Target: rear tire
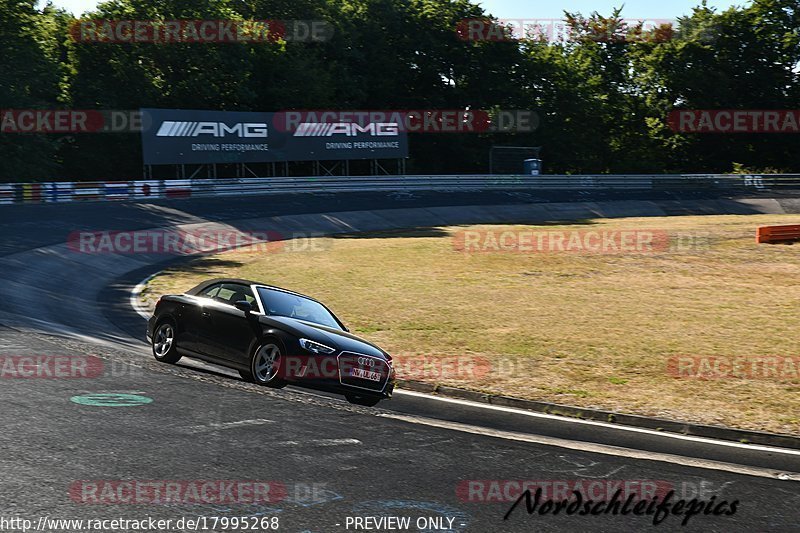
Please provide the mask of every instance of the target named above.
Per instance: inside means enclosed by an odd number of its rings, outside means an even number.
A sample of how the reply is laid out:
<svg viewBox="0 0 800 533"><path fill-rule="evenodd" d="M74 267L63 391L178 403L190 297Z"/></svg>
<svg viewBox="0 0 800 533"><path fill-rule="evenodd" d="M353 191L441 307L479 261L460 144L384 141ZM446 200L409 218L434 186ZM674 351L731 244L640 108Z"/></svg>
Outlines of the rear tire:
<svg viewBox="0 0 800 533"><path fill-rule="evenodd" d="M379 397L369 396L364 396L352 394L346 394L345 397L348 402L352 404L370 407L374 407L383 399Z"/></svg>
<svg viewBox="0 0 800 533"><path fill-rule="evenodd" d="M155 359L160 362L170 364L175 364L183 357L177 352L175 340L175 327L173 323L169 321L164 321L157 325L152 338L152 351Z"/></svg>
<svg viewBox="0 0 800 533"><path fill-rule="evenodd" d="M272 340L267 340L257 348L251 358L249 372L248 370L247 375L252 377L252 381L256 384L273 388L284 388L288 383L280 377L283 356L281 350L276 341Z"/></svg>

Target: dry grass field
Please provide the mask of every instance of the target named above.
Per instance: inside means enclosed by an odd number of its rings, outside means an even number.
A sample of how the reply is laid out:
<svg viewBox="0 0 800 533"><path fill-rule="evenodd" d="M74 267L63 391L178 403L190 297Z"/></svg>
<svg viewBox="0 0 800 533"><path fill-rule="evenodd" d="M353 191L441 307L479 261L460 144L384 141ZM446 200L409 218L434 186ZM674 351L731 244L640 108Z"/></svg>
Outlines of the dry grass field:
<svg viewBox="0 0 800 533"><path fill-rule="evenodd" d="M461 361L463 367L454 371L452 366L411 376L454 386L524 398L698 422L800 435L800 381L790 362L800 362L800 245L756 245L754 236L757 225L800 223L800 216L763 215L617 219L548 226L487 226L435 228L319 239L310 252L303 245L266 253L235 251L199 259L180 269L168 270L151 281L142 296L146 301L165 293L182 292L204 279L222 276L250 278L305 293L324 301L352 330L402 358ZM467 253L458 250L456 235L464 231L560 232L648 230L668 234L668 243L642 253L523 252ZM714 375L714 379L689 378L669 371L671 357L698 357L707 362L737 363L739 371ZM793 357L771 372L742 372L740 366L761 357ZM464 372L468 360L488 361L488 371Z"/></svg>

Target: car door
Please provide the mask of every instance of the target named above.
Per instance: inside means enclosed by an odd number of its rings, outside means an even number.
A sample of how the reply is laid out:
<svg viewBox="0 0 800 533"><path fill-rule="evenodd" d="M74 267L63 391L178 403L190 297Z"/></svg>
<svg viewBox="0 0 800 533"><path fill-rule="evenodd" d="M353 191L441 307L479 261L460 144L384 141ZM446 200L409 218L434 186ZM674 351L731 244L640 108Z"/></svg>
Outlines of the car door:
<svg viewBox="0 0 800 533"><path fill-rule="evenodd" d="M178 347L184 349L201 354L210 355L209 345L212 339L211 328L212 330L211 316L208 310L209 305L214 305L214 299L221 288L222 283L213 285L197 296L186 296L187 303L183 305L180 321L182 331L179 337Z"/></svg>
<svg viewBox="0 0 800 533"><path fill-rule="evenodd" d="M209 314L210 324L209 335L213 337L209 343L210 355L228 361L240 364L247 364L251 345L256 337L259 327L256 313L246 313L234 307L235 301L244 300L250 302L257 314L258 307L251 289L247 285L232 283L224 283L214 298L215 304L207 307L205 311Z"/></svg>

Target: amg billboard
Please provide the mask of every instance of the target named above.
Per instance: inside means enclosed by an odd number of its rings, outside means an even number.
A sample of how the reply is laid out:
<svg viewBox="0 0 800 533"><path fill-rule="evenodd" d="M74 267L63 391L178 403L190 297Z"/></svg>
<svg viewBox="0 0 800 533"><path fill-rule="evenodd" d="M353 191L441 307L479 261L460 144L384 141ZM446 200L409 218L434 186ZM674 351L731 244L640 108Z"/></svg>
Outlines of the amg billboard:
<svg viewBox="0 0 800 533"><path fill-rule="evenodd" d="M292 128L285 127L286 122L281 116L276 120L277 113L158 109L142 109L142 148L144 165L166 164L241 163L330 160L385 159L404 158L408 156L407 134L397 124L386 122L303 122Z"/></svg>

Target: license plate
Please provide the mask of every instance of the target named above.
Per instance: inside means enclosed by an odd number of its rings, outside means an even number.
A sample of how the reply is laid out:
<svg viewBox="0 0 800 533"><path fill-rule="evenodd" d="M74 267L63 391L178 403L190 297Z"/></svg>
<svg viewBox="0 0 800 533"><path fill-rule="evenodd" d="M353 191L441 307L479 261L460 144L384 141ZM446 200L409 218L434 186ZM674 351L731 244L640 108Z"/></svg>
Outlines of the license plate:
<svg viewBox="0 0 800 533"><path fill-rule="evenodd" d="M352 368L350 374L354 377L365 379L377 382L380 381L380 374L377 372L369 371L359 368Z"/></svg>

